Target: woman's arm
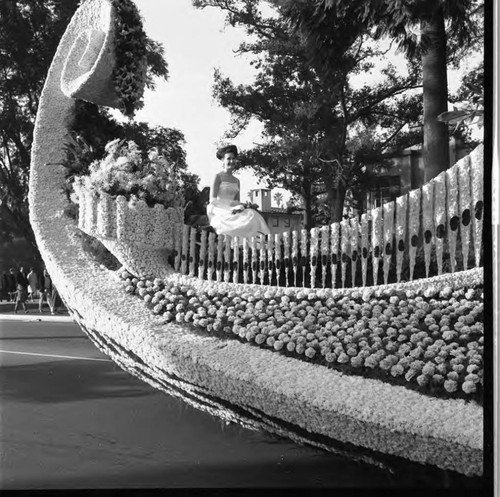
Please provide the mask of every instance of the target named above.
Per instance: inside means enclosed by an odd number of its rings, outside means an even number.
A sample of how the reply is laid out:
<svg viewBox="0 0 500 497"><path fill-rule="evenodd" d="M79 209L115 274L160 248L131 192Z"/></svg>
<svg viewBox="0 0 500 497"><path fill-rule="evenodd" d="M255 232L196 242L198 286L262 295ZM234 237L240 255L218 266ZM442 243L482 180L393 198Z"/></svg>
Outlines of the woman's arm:
<svg viewBox="0 0 500 497"><path fill-rule="evenodd" d="M236 178L237 180L238 190L236 194L235 199L236 200L239 202L241 202L240 199L240 180Z"/></svg>
<svg viewBox="0 0 500 497"><path fill-rule="evenodd" d="M213 180L212 185L210 189L210 201L213 201L217 199L219 190L220 182L220 178L219 174L216 174Z"/></svg>

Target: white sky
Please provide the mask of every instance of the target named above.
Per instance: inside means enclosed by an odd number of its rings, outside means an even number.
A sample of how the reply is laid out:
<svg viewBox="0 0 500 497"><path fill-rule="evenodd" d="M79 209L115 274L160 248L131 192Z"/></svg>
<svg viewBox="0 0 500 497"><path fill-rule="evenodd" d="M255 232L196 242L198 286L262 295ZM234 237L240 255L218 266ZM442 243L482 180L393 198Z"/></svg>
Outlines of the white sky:
<svg viewBox="0 0 500 497"><path fill-rule="evenodd" d="M167 82L158 82L154 92L147 90L144 99L145 107L135 115L138 121L145 121L153 125L160 125L179 129L185 135L188 169L200 176L200 187L209 186L214 174L221 166L215 155L218 144L229 127L230 114L216 103L212 96L213 74L215 68L221 69L222 73L230 76L237 83L248 83L252 81L253 70L248 59L233 54L245 36L244 32L231 27L224 28L225 15L219 9L211 8L200 10L193 7L190 0L134 0L143 18L144 27L149 37L164 44L166 60L169 68L169 78ZM253 125L233 142L241 149L250 148L253 141L259 142L259 125ZM245 202L248 190L261 186L250 171L237 172L242 187L241 198Z"/></svg>
<svg viewBox="0 0 500 497"><path fill-rule="evenodd" d="M230 76L234 84L252 82L253 69L249 64L249 59L234 53L246 34L242 31L229 26L225 28L225 13L216 8L195 9L189 0L134 0L143 18L145 30L152 39L162 43L165 49L165 56L169 69L169 78L167 82L157 82L156 91L146 90L144 108L136 114L136 120L179 129L185 136L188 169L200 176L200 187L209 186L214 173L220 169L220 163L215 156L217 145L229 127L230 115L213 100L212 93L214 68L219 68L224 75ZM254 124L233 142L241 149L250 148L253 142L259 142L259 124ZM251 171L241 171L237 173L242 186L241 201L247 200L247 193L250 189L265 185L260 185ZM449 72L449 90L455 91L459 82L456 72ZM400 67L405 66L403 56L391 57L391 62ZM360 75L362 82L366 83L367 75ZM276 189L285 194L285 200L290 196L286 191Z"/></svg>

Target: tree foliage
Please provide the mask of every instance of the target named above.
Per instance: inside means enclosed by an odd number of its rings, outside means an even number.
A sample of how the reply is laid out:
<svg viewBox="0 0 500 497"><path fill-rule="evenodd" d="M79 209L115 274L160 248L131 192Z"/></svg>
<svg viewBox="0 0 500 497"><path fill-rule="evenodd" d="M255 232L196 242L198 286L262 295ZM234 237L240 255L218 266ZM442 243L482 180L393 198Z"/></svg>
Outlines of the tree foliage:
<svg viewBox="0 0 500 497"><path fill-rule="evenodd" d="M351 20L370 30L375 38L389 37L395 41L400 49L413 61L420 61L423 85L423 155L429 179L448 167L448 131L446 125L438 121L437 116L447 110L447 65L450 61L456 64L462 54L470 48L481 44L481 24L482 0L355 0L348 2L341 0L316 0L312 2L289 0L273 0L305 39L310 58L316 66L327 73L336 71L335 62L332 58L338 49L338 35L335 30L339 24Z"/></svg>
<svg viewBox="0 0 500 497"><path fill-rule="evenodd" d="M384 53L373 45L369 32L361 25L346 18L332 30L338 43L330 53L331 59L328 73L310 62L309 47L299 33L291 29L289 24L279 11L271 16L264 17L258 7L263 3L256 0L196 0L195 5L201 7L214 6L226 11L229 25L243 27L250 38L238 48L238 53L251 54L256 73L254 83L247 85L238 85L215 70L214 95L218 102L230 112L232 117L231 129L225 137L233 139L255 118L263 124L263 142L240 154L240 167L249 167L272 187L282 187L303 198L309 227L317 222L312 217L318 199L325 194L329 221L341 219L346 190L358 187L366 178L365 166L393 146L407 146L414 143L415 134L407 127L417 125L421 109L418 98L410 93L420 84L415 66L410 65L408 75L402 77L390 63L382 70L380 83L355 84L355 77L374 69L373 60Z"/></svg>
<svg viewBox="0 0 500 497"><path fill-rule="evenodd" d="M34 237L29 221L27 198L32 136L39 99L47 73L60 40L71 18L79 4L79 0L1 0L0 5L0 233L26 237L32 245L36 246ZM153 77L167 77L167 66L163 56L162 45L147 38L146 43L148 70L147 84L154 85ZM88 119L94 119L94 124L99 130L103 118L97 113Z"/></svg>

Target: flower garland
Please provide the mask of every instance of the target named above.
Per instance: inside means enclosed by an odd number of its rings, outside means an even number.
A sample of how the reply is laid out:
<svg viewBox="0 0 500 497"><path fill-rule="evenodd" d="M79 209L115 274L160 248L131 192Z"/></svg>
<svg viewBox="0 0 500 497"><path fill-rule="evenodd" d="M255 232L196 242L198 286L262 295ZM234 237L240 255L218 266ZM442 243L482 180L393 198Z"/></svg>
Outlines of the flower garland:
<svg viewBox="0 0 500 497"><path fill-rule="evenodd" d="M382 247L383 239L382 241L383 231L383 206L381 206L371 210L372 228L372 246L373 250L372 254L373 274L373 279L374 285L377 285L378 281L379 263L379 259L383 252Z"/></svg>
<svg viewBox="0 0 500 497"><path fill-rule="evenodd" d="M444 238L446 234L446 174L444 170L437 176L431 180L434 184L434 215L435 235L434 240L435 240L438 275L441 275L443 271L443 254Z"/></svg>
<svg viewBox="0 0 500 497"><path fill-rule="evenodd" d="M369 213L365 213L361 215L361 258L362 278L363 286L366 286L367 270L368 257L370 252L369 239Z"/></svg>
<svg viewBox="0 0 500 497"><path fill-rule="evenodd" d="M383 205L383 228L384 236L383 261L384 281L387 285L389 274L390 266L393 250L394 226L394 216L395 206L394 202L389 202Z"/></svg>
<svg viewBox="0 0 500 497"><path fill-rule="evenodd" d="M458 189L457 168L457 164L449 168L446 172L447 210L448 230L448 241L450 256L451 271L455 273L456 267L456 252L457 232L460 222L458 203Z"/></svg>
<svg viewBox="0 0 500 497"><path fill-rule="evenodd" d="M421 189L416 189L409 192L408 196L409 210L409 238L410 244L409 248L410 264L410 280L413 280L413 275L415 264L415 257L419 241L420 217Z"/></svg>
<svg viewBox="0 0 500 497"><path fill-rule="evenodd" d="M406 247L407 231L407 227L406 223L407 219L408 201L408 195L404 195L396 198L396 222L395 226L396 246L396 257L397 279L398 284L401 280L402 266Z"/></svg>
<svg viewBox="0 0 500 497"><path fill-rule="evenodd" d="M430 181L422 186L422 213L424 254L426 271L426 277L429 277L429 271L431 256L434 227L433 222L434 207L433 198L433 190L434 182Z"/></svg>
<svg viewBox="0 0 500 497"><path fill-rule="evenodd" d="M459 192L459 207L461 215L461 224L460 228L463 262L463 269L467 269L469 249L471 225L472 198L471 197L471 178L470 157L468 154L457 163L457 172Z"/></svg>
<svg viewBox="0 0 500 497"><path fill-rule="evenodd" d="M480 263L482 236L484 203L483 192L484 161L483 157L484 149L483 144L479 144L470 155L471 181L471 194L472 198L473 214L472 220L473 224L474 252L475 256L475 265L479 268Z"/></svg>
<svg viewBox="0 0 500 497"><path fill-rule="evenodd" d="M130 0L112 0L112 4L115 10L115 39L116 43L115 50L116 63L112 77L115 89L121 102L121 110L127 117L133 117L135 111L143 107L142 99L146 82L147 72L147 37L143 29L142 20L135 4Z"/></svg>

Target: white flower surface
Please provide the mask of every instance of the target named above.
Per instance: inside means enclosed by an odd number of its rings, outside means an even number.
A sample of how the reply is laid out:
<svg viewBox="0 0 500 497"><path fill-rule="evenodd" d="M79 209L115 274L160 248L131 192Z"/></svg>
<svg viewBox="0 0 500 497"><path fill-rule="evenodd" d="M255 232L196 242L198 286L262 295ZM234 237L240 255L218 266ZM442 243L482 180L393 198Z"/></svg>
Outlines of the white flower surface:
<svg viewBox="0 0 500 497"><path fill-rule="evenodd" d="M414 391L375 380L342 374L330 368L299 360L233 340L227 340L190 331L183 323L165 323L163 318L150 312L139 297L123 291L123 282L84 251L79 229L71 218L53 215L63 211L68 203L62 191L65 176L62 167L46 165L60 163L64 152L62 146L75 104L60 91L60 77L65 58L83 28L100 29L103 16L97 15L107 3L103 0L88 0L82 4L60 43L41 98L35 127L29 192L30 218L40 251L56 286L76 321L82 325L92 339L122 367L173 395L180 395L188 401L197 396L207 400L197 406L225 419L232 404L238 420L247 426L264 427L278 434L301 440L288 426L296 426L303 430L302 440L314 440L314 433L380 452L394 455L470 475L482 474L483 440L483 410L477 403L454 399L431 398ZM482 283L482 268L443 276L404 285L385 285L371 289L365 295L365 289L297 289L216 283L174 273L165 276L164 281L192 286L196 292L214 296L217 291L231 292L246 298L282 298L295 292L297 298L311 300L336 295L348 298L354 291L367 297L397 290L416 292L430 285L440 291ZM128 206L117 198L117 242L128 233ZM239 413L248 411L263 413L277 422L258 423ZM91 215L89 229L98 221ZM184 396L178 392L187 392L192 397Z"/></svg>

